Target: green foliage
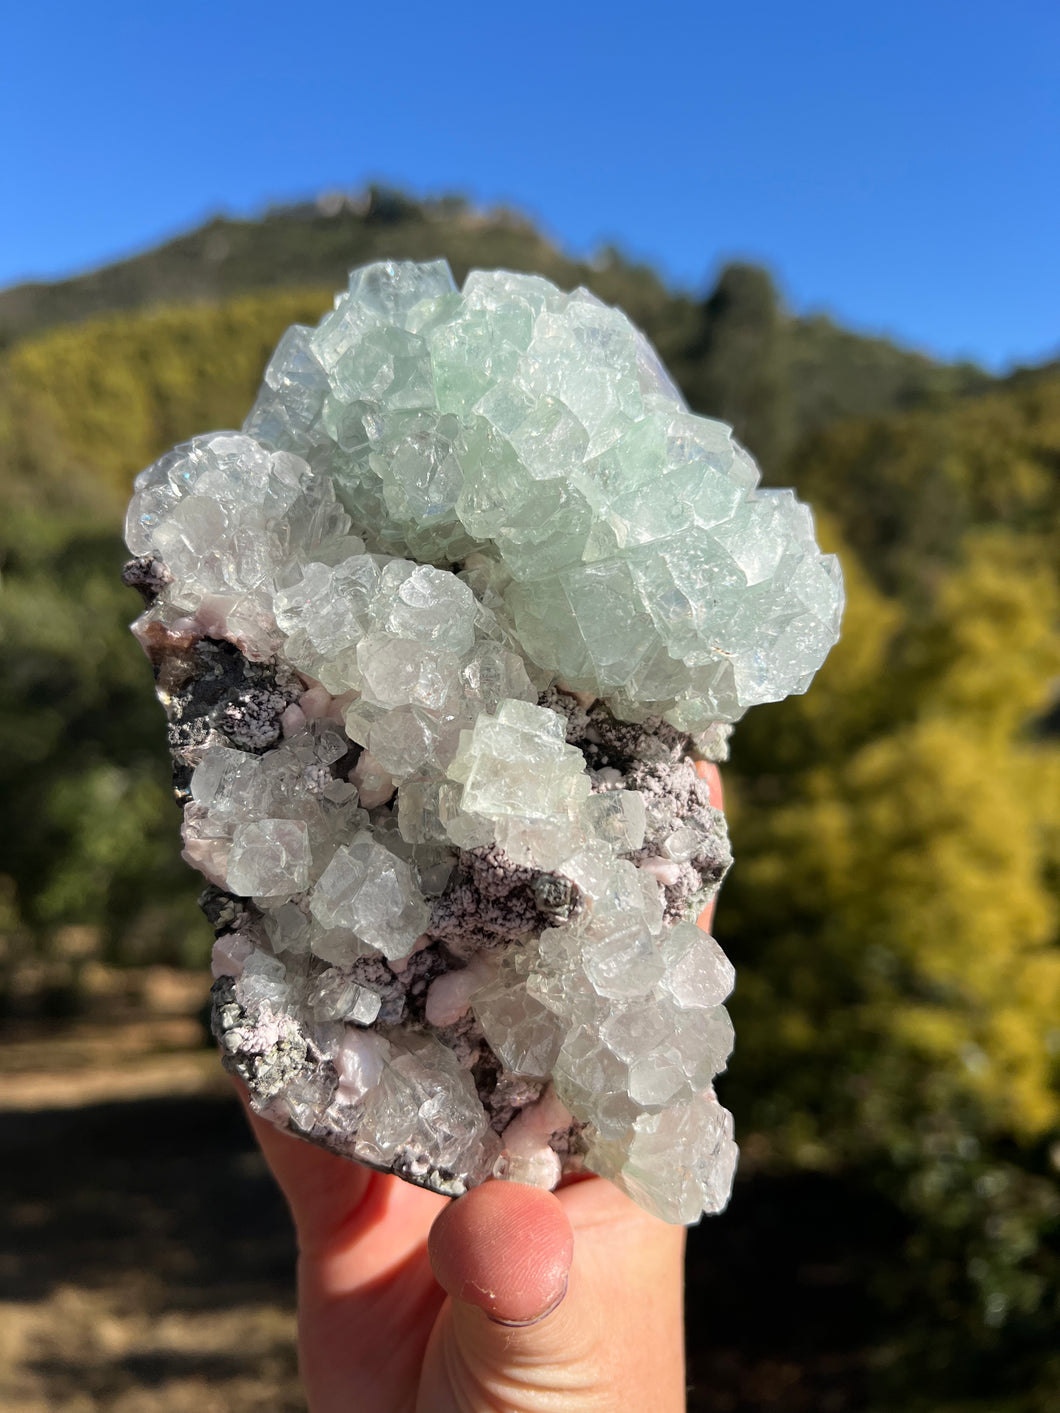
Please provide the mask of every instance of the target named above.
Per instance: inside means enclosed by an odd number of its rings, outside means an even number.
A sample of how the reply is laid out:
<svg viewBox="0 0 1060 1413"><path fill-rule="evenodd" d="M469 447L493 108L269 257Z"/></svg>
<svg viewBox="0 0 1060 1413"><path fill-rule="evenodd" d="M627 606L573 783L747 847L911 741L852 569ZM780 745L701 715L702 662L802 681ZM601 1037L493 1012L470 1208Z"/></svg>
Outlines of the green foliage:
<svg viewBox="0 0 1060 1413"><path fill-rule="evenodd" d="M794 412L788 365L788 321L783 317L779 298L768 272L758 267L734 263L722 271L716 286L702 308L699 330L687 352L688 367L684 383L692 403L727 421L765 466L778 467L791 444Z"/></svg>
<svg viewBox="0 0 1060 1413"><path fill-rule="evenodd" d="M1060 542L1060 370L1054 364L1034 375L1020 374L974 398L961 399L900 416L849 421L805 439L788 468L801 492L837 517L850 546L883 586L910 596L931 583L932 576L954 560L969 529L1002 524L1027 537L1041 537L1055 563Z"/></svg>
<svg viewBox="0 0 1060 1413"><path fill-rule="evenodd" d="M45 426L53 440L46 459L53 472L60 468L71 478L111 492L119 507L131 492L131 476L172 444L204 430L240 425L254 397L265 365L282 332L293 322L316 322L330 303L330 291L295 290L240 298L221 306L152 310L134 318L110 314L19 345L7 356L5 377L11 439L34 461L32 438Z"/></svg>
<svg viewBox="0 0 1060 1413"><path fill-rule="evenodd" d="M1048 1159L1060 1133L1060 949L1057 945L1060 859L1060 740L1029 730L1060 679L1060 586L1037 537L996 529L966 534L953 567L911 606L883 596L847 552L849 606L843 639L806 696L753 715L737 733L729 786L736 866L723 895L719 926L741 978L732 1007L740 1045L724 1096L760 1134L757 1150L774 1163L862 1171L915 1221L905 1259L879 1277L925 1339L902 1346L905 1360L965 1359L976 1380L1003 1380L1015 1341L1027 1347L1026 1379L1050 1345L1060 1287L1060 1260L1052 1245L1060 1212Z"/></svg>
<svg viewBox="0 0 1060 1413"><path fill-rule="evenodd" d="M126 628L136 603L117 578L124 556L117 535L68 527L58 547L53 524L37 538L23 520L16 549L9 542L0 605L0 834L5 840L3 871L12 918L22 949L48 956L65 926L76 924L94 929L97 954L109 960L186 960L204 955L206 930L193 909L197 887L175 853L177 814L169 787L162 712L151 700L149 666Z"/></svg>

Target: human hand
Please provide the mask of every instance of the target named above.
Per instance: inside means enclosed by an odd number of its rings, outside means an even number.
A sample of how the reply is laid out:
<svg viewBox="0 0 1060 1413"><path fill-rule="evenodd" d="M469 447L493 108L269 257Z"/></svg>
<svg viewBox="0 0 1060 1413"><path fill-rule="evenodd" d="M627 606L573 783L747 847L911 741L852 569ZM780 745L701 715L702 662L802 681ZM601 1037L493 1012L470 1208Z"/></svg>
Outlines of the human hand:
<svg viewBox="0 0 1060 1413"><path fill-rule="evenodd" d="M291 1209L299 1241L298 1296L301 1369L311 1413L569 1413L677 1413L685 1407L681 1271L685 1232L645 1213L608 1182L593 1176L568 1180L554 1193L512 1182L489 1181L454 1202L323 1152L251 1116L258 1141ZM716 768L700 767L718 807L722 798Z"/></svg>

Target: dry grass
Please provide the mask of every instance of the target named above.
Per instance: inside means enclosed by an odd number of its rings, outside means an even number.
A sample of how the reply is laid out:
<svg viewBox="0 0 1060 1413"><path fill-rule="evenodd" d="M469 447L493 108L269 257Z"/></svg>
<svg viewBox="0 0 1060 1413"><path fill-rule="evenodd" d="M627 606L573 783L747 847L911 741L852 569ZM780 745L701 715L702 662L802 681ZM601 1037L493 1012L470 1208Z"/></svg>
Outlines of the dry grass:
<svg viewBox="0 0 1060 1413"><path fill-rule="evenodd" d="M270 1304L244 1304L222 1311L151 1310L163 1304L146 1280L100 1291L62 1284L40 1302L6 1302L0 1306L0 1405L9 1413L241 1413L293 1413L304 1408L294 1362L294 1314Z"/></svg>
<svg viewBox="0 0 1060 1413"><path fill-rule="evenodd" d="M207 995L204 977L154 970L101 985L93 1013L76 1021L7 1023L0 1048L0 1117L7 1159L0 1174L0 1407L7 1413L300 1413L305 1410L296 1369L291 1240L286 1215L253 1148L213 1050L205 1046L197 1013Z"/></svg>

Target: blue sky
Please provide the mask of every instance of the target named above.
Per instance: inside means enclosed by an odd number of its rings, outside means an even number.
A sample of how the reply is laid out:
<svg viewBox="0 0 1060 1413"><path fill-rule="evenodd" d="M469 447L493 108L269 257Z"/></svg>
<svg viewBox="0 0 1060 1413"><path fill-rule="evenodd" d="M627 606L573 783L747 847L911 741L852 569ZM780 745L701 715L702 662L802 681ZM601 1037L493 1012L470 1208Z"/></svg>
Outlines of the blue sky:
<svg viewBox="0 0 1060 1413"><path fill-rule="evenodd" d="M767 262L795 310L826 309L844 321L949 356L972 356L998 368L1060 353L1060 7L1052 0L895 0L884 6L806 0L676 3L459 4L189 0L171 4L42 2L8 9L0 45L0 285L88 268L149 245L219 210L250 214L267 203L380 179L426 195L457 189L483 205L501 201L523 208L569 249L587 253L606 240L657 264L673 283L702 290L721 261L739 255Z"/></svg>

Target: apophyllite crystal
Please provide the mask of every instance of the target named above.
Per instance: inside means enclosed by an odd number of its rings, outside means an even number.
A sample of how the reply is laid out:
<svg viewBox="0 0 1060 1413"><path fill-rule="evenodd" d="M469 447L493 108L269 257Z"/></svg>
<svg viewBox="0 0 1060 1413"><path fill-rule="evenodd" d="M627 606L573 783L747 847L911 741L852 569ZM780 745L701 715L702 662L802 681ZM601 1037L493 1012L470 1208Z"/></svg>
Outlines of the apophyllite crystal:
<svg viewBox="0 0 1060 1413"><path fill-rule="evenodd" d="M711 1089L733 1042L725 1001L734 972L715 941L694 924L731 862L725 828L695 762L722 758L729 727L750 706L804 690L837 636L843 594L837 563L816 548L810 515L789 491L761 490L755 465L722 424L690 414L644 336L584 289L567 296L539 277L474 271L459 292L443 261L360 268L316 330L294 326L282 339L242 431L204 435L171 451L138 477L128 519L128 578L149 602L134 628L155 664L170 731L187 858L210 880L203 904L216 928L214 1030L261 1114L325 1147L449 1194L496 1174L553 1187L563 1172L586 1168L611 1178L649 1210L678 1223L725 1206L736 1159L731 1120Z"/></svg>

